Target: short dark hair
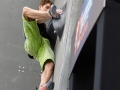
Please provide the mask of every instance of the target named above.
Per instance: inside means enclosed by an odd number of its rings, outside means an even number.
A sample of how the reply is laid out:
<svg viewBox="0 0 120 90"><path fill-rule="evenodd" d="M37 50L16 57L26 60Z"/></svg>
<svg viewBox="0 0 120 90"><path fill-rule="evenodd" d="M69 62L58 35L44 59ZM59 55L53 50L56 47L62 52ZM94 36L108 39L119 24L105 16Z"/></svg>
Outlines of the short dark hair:
<svg viewBox="0 0 120 90"><path fill-rule="evenodd" d="M41 0L40 3L41 6L43 6L48 3L51 5L54 3L50 0Z"/></svg>

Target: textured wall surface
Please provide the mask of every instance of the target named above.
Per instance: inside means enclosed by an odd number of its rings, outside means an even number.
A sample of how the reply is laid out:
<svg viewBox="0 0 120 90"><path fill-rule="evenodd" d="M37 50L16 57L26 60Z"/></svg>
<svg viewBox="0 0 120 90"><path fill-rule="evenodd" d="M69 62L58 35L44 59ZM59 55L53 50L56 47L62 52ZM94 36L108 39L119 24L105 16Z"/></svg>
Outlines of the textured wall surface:
<svg viewBox="0 0 120 90"><path fill-rule="evenodd" d="M38 87L40 80L39 75L40 77L41 71L39 65L39 63L34 60L28 58L28 57L23 47L24 43L24 39L22 33L23 28L22 25L22 21L21 17L22 13L22 9L24 6L28 6L32 8L37 9L39 4L39 0L5 0L0 2L0 90L35 90L36 87Z"/></svg>
<svg viewBox="0 0 120 90"><path fill-rule="evenodd" d="M56 57L56 64L54 73L53 78L54 83L55 81L55 86L54 90L69 90L69 77L70 75L69 70L70 58L71 46L71 42L72 44L71 40L73 33L74 30L76 30L76 27L79 16L79 12L80 13L83 2L83 0L55 0L55 5L59 8L61 8L64 4L65 3L67 2L67 12L65 26L62 38L59 42L59 37L56 44L56 48L55 52L56 56L55 59Z"/></svg>

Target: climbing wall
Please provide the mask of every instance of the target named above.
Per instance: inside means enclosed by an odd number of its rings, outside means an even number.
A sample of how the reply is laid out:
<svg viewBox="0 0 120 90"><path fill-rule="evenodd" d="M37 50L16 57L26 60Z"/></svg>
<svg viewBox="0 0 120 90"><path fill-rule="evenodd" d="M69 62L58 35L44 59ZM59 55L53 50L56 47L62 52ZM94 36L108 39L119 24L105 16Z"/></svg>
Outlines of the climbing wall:
<svg viewBox="0 0 120 90"><path fill-rule="evenodd" d="M83 0L55 0L55 5L59 8L61 8L66 2L67 4L66 14L65 25L63 33L61 40L58 37L57 39L55 51L55 60L56 58L55 68L53 80L55 82L55 86L54 90L69 90L69 78L70 74L69 72L70 56L71 51L72 39L73 33L76 28L77 23L79 16L80 11L83 3Z"/></svg>
<svg viewBox="0 0 120 90"><path fill-rule="evenodd" d="M32 59L29 59L23 47L24 43L24 38L22 34L23 27L22 26L22 21L21 17L22 13L22 9L25 5L34 9L38 9L39 1L40 0L4 0L0 2L0 90L37 90L34 88L38 87L40 80L41 70L39 66L39 63Z"/></svg>

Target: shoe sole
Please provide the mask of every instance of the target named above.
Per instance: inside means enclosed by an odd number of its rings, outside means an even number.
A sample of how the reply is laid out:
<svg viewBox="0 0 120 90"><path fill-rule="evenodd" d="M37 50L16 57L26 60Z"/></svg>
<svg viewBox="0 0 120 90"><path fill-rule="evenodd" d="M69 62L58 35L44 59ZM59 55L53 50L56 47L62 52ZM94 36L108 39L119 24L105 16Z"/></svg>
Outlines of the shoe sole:
<svg viewBox="0 0 120 90"><path fill-rule="evenodd" d="M54 82L52 81L50 82L48 82L46 86L47 86L48 90L52 90L54 87Z"/></svg>

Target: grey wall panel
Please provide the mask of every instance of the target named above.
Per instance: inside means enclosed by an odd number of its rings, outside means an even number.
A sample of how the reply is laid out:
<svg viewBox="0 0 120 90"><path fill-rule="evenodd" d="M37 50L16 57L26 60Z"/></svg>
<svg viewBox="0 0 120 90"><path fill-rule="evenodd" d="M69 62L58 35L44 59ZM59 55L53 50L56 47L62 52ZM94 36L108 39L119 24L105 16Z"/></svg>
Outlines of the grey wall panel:
<svg viewBox="0 0 120 90"><path fill-rule="evenodd" d="M62 37L62 38L59 42L59 39L57 40L55 52L57 53L55 53L56 57L55 55L56 60L56 64L55 68L54 75L53 79L55 83L55 89L53 90L69 90L69 74L70 76L69 69L70 59L71 47L72 39L71 39L73 35L73 33L76 27L79 16L79 14L81 9L82 3L83 5L83 0L55 0L55 5L59 8L60 8L65 4L63 3L67 2L67 12L66 10L67 14L66 17L65 26Z"/></svg>
<svg viewBox="0 0 120 90"><path fill-rule="evenodd" d="M39 85L40 79L39 77L41 72L40 68L39 63L34 60L28 58L28 57L25 51L24 50L24 38L22 34L23 27L22 26L22 19L21 17L22 13L22 9L24 6L28 6L34 9L37 9L39 4L39 0L4 0L0 2L0 90L35 90L35 87Z"/></svg>

